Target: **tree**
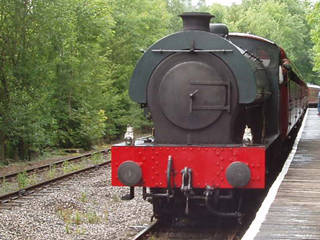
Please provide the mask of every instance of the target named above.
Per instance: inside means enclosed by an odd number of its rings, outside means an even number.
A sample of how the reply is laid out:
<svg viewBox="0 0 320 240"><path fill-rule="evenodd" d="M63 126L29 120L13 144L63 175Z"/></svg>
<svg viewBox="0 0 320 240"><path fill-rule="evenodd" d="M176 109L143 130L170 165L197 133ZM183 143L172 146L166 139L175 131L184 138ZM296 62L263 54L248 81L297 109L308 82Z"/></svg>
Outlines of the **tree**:
<svg viewBox="0 0 320 240"><path fill-rule="evenodd" d="M214 17L212 21L216 23L225 23L225 17L227 13L226 12L228 8L227 6L224 6L220 4L216 3L215 3L208 7L209 10L208 10Z"/></svg>
<svg viewBox="0 0 320 240"><path fill-rule="evenodd" d="M38 152L47 146L52 146L70 140L74 146L91 145L103 136L104 125L100 123L105 121L101 107L105 101L98 97L102 90L100 86L110 75L108 69L110 49L105 47L112 36L111 28L114 24L110 12L110 8L106 1L100 0L87 1L83 0L54 0L50 1L32 0L5 0L0 2L0 76L1 80L0 91L0 147L0 159L13 158L30 159L33 152ZM96 131L95 126L100 126L102 130ZM91 141L86 141L85 136Z"/></svg>
<svg viewBox="0 0 320 240"><path fill-rule="evenodd" d="M30 159L31 151L36 150L48 139L44 136L46 125L50 122L50 118L42 111L45 109L46 101L48 96L44 90L46 86L46 81L42 81L48 77L47 67L44 62L46 56L42 55L35 36L34 32L39 25L39 22L34 21L34 8L37 1L21 0L5 0L0 2L0 76L1 80L0 93L0 114L1 118L0 135L0 159L4 159L8 157L15 158L28 156Z"/></svg>
<svg viewBox="0 0 320 240"><path fill-rule="evenodd" d="M306 16L305 5L298 0L269 0L265 1L259 0L245 0L242 5L230 7L225 19L232 31L250 33L264 37L273 41L277 44L285 49L291 61L295 63L302 74L309 81L313 81L315 76L312 72L312 58L306 49L311 49L312 45L309 34L310 29L305 19Z"/></svg>
<svg viewBox="0 0 320 240"><path fill-rule="evenodd" d="M52 94L54 99L54 108L51 115L55 119L56 125L56 138L60 146L71 147L83 147L88 149L102 137L104 132L104 125L100 125L107 119L100 113L105 113L102 108L106 100L101 98L105 90L100 86L103 86L105 81L111 81L107 78L111 75L108 70L110 50L107 46L113 36L112 29L114 24L111 14L110 8L107 2L102 0L86 1L88 0L58 0L55 4L48 9L56 20L53 26L56 26L52 35L52 42L55 49L55 54L52 62L54 69L54 78L52 90ZM97 126L101 128L97 132Z"/></svg>
<svg viewBox="0 0 320 240"><path fill-rule="evenodd" d="M313 69L319 73L320 73L320 3L316 3L313 9L311 9L307 17L307 19L311 27L311 37L314 44L313 51L314 62L315 64ZM320 85L320 79L319 81L318 79L313 82Z"/></svg>
<svg viewBox="0 0 320 240"><path fill-rule="evenodd" d="M109 97L112 96L108 103L105 105L104 109L108 117L107 131L116 134L122 133L126 128L127 124L131 124L135 120L134 116L129 116L137 111L136 106L133 106L129 99L127 90L132 73L137 62L141 55L141 49L146 49L157 40L168 34L169 15L167 8L166 1L162 0L134 0L130 1L122 0L111 0L111 4L113 11L113 18L116 24L113 29L115 34L109 45L111 52L111 58L112 64L110 65L112 82L108 84L109 90L104 93Z"/></svg>
<svg viewBox="0 0 320 240"><path fill-rule="evenodd" d="M192 5L191 0L166 0L167 10L169 15L168 24L167 29L168 27L168 33L170 33L177 32L182 30L182 20L177 16L185 12L195 11L195 7L193 6Z"/></svg>

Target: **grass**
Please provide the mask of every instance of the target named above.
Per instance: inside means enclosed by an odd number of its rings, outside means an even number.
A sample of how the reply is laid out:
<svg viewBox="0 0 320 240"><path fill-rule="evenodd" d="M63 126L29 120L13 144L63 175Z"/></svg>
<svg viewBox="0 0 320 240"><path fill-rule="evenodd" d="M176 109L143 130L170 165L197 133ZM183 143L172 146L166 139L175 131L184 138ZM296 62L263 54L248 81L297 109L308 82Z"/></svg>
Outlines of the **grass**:
<svg viewBox="0 0 320 240"><path fill-rule="evenodd" d="M76 210L73 215L71 220L72 220L73 223L77 225L80 225L82 223L83 215L77 210Z"/></svg>
<svg viewBox="0 0 320 240"><path fill-rule="evenodd" d="M3 167L7 166L8 164L8 162L2 162L1 160L0 164L0 168Z"/></svg>
<svg viewBox="0 0 320 240"><path fill-rule="evenodd" d="M62 165L63 173L66 174L76 171L80 170L81 169L86 167L87 165L87 164L82 162L78 163L73 163L68 161L64 161Z"/></svg>
<svg viewBox="0 0 320 240"><path fill-rule="evenodd" d="M69 161L65 161L64 163L63 161L62 167L64 174L71 172L70 169L70 162Z"/></svg>
<svg viewBox="0 0 320 240"><path fill-rule="evenodd" d="M108 205L104 205L104 207L102 209L102 217L106 223L107 221L108 223L109 218Z"/></svg>
<svg viewBox="0 0 320 240"><path fill-rule="evenodd" d="M83 151L79 151L79 153L69 154L71 153L66 153L65 149L47 149L34 158L29 161L25 160L8 160L0 161L0 168L5 167L14 167L22 169L27 169L35 163L38 162L45 160L50 160L53 162L63 159L67 157L74 157L83 154ZM103 162L104 160L104 154L102 153L96 153L88 159L81 161L83 162L87 162L87 166L89 164L98 164ZM99 145L97 149L98 150L103 150L108 148L112 145L108 144L103 144L105 145Z"/></svg>
<svg viewBox="0 0 320 240"><path fill-rule="evenodd" d="M62 219L65 223L71 225L69 224L81 225L82 223L86 223L95 224L101 222L102 219L100 215L99 217L99 214L93 211L87 212L81 212L81 211L70 208L65 208L67 209L62 209L58 210L58 216L62 218Z"/></svg>
<svg viewBox="0 0 320 240"><path fill-rule="evenodd" d="M65 149L50 148L43 151L35 157L29 161L25 160L16 160L0 161L0 168L6 166L19 166L24 167L24 166L28 167L29 163L36 162L44 160L51 158L55 158L60 159L66 158L66 156L76 156L84 153L82 151L80 148L80 153L76 153L72 154L66 152ZM97 150L102 150L110 147L112 145L108 144L104 144L98 146ZM101 154L96 154L99 155Z"/></svg>
<svg viewBox="0 0 320 240"><path fill-rule="evenodd" d="M0 194L3 195L14 190L14 188L15 188L11 182L6 182L8 181L4 178L3 178L1 183Z"/></svg>
<svg viewBox="0 0 320 240"><path fill-rule="evenodd" d="M46 173L48 179L52 179L56 177L57 173L57 170L55 165L54 165L50 166L50 167L47 173L47 175Z"/></svg>
<svg viewBox="0 0 320 240"><path fill-rule="evenodd" d="M81 192L81 194L80 201L84 203L88 201L87 197L87 193L83 192Z"/></svg>
<svg viewBox="0 0 320 240"><path fill-rule="evenodd" d="M77 171L84 168L104 162L104 153L97 153L89 157L84 157L78 162L73 162L67 161L62 164L62 170L59 170L59 167L53 164L44 174L46 179L52 179L61 175L66 174ZM16 191L38 183L41 179L36 173L28 174L25 170L17 175L16 181L10 182L5 179L0 180L0 194L5 194L9 192ZM67 155L61 150L50 151L46 152L39 158L35 159L31 161L20 161L9 164L12 166L18 166L26 169L30 168L30 162L34 162L38 160L42 160L47 157ZM87 193L81 193L80 201L85 202L87 201ZM118 197L114 196L113 199L116 202L120 201ZM0 163L0 168L6 164L0 162ZM106 149L105 145L100 149Z"/></svg>
<svg viewBox="0 0 320 240"><path fill-rule="evenodd" d="M67 234L69 234L74 233L78 235L83 235L86 233L86 229L80 227L80 225L84 223L95 224L99 223L102 219L99 215L99 214L93 211L87 212L82 212L78 210L71 208L65 208L57 211L58 216L65 222L65 230ZM73 225L77 225L76 229Z"/></svg>
<svg viewBox="0 0 320 240"><path fill-rule="evenodd" d="M69 219L72 213L72 209L70 208L65 208L67 209L62 209L58 210L58 214L62 219L64 222L69 222Z"/></svg>
<svg viewBox="0 0 320 240"><path fill-rule="evenodd" d="M34 173L29 176L28 177L28 182L27 180L28 184L29 185L33 185L39 182L38 179L38 175L35 173Z"/></svg>
<svg viewBox="0 0 320 240"><path fill-rule="evenodd" d="M90 164L87 158L81 158L81 162L77 163L79 169L77 170L82 169L88 167Z"/></svg>
<svg viewBox="0 0 320 240"><path fill-rule="evenodd" d="M20 173L17 176L17 180L19 188L22 189L28 186L29 182L29 180L28 175L26 171L24 171Z"/></svg>
<svg viewBox="0 0 320 240"><path fill-rule="evenodd" d="M60 156L62 157L68 154L68 153L65 152L64 149L57 149L53 148L55 149L49 149L44 151L38 156L31 160L32 161L39 161L54 157L60 157Z"/></svg>
<svg viewBox="0 0 320 240"><path fill-rule="evenodd" d="M66 233L69 234L71 233L70 224L68 223L66 223Z"/></svg>
<svg viewBox="0 0 320 240"><path fill-rule="evenodd" d="M16 183L7 182L4 178L0 184L0 193L3 194L25 188L29 186L37 183L41 180L36 173L34 173L29 175L25 170L17 175ZM92 163L96 164L102 162L103 162L103 154L95 154L92 159L86 158L82 158L80 162L75 163L67 161L62 164L62 170L63 174L67 174L87 167L93 164ZM47 179L52 179L60 175L57 165L53 165L46 171L45 175ZM80 197L80 202L87 202L87 194L83 192ZM120 200L115 197L114 198L115 202Z"/></svg>
<svg viewBox="0 0 320 240"><path fill-rule="evenodd" d="M82 228L77 228L75 231L76 234L78 235L82 235L86 234L86 229Z"/></svg>
<svg viewBox="0 0 320 240"><path fill-rule="evenodd" d="M92 164L98 164L103 162L104 161L103 154L101 153L97 153L93 155L92 155L90 159L86 158L81 158L81 161L77 163L73 163L68 161L65 161L62 165L63 170L64 174L70 173L84 168L87 167Z"/></svg>
<svg viewBox="0 0 320 240"><path fill-rule="evenodd" d="M95 212L87 212L85 216L88 223L92 224L96 224L100 222L101 221L101 217Z"/></svg>
<svg viewBox="0 0 320 240"><path fill-rule="evenodd" d="M104 158L102 153L97 153L91 156L91 162L94 164L98 164L104 162Z"/></svg>
<svg viewBox="0 0 320 240"><path fill-rule="evenodd" d="M45 151L44 151L36 157L31 159L30 161L21 159L22 160L14 160L0 161L0 168L5 166L9 166L9 167L13 166L18 167L23 167L28 168L31 162L32 163L37 162L51 158L55 158L62 159L67 155L71 155L65 152L64 149L50 149Z"/></svg>

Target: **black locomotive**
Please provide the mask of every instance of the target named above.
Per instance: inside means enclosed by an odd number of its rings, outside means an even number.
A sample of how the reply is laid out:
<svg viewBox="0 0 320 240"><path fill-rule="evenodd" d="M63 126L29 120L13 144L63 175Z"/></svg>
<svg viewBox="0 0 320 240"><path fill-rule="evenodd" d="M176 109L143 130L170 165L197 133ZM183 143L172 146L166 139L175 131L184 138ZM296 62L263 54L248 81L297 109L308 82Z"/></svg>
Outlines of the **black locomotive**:
<svg viewBox="0 0 320 240"><path fill-rule="evenodd" d="M230 33L225 25L208 23L213 16L207 13L185 13L181 15L183 22L183 31L164 37L150 47L140 59L134 71L130 84L130 98L146 109L147 114L154 123L155 134L153 138L145 142L127 141L112 147L112 183L117 186L144 187L144 197L152 200L156 217L167 214L190 214L202 212L222 216L240 216L239 212L242 196L249 189L264 189L270 174L279 169L278 155L285 140L304 114L307 102L307 88L281 47L268 40L254 35ZM235 204L231 209L222 208L226 199L232 199ZM127 140L133 137L128 133Z"/></svg>

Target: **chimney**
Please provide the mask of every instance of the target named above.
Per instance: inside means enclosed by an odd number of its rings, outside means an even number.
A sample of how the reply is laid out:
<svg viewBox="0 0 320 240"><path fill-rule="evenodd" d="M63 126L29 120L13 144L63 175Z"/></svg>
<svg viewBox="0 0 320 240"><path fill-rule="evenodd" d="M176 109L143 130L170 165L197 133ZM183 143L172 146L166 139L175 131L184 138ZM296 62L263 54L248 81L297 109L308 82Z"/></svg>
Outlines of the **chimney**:
<svg viewBox="0 0 320 240"><path fill-rule="evenodd" d="M183 31L194 30L202 31L206 31L209 32L210 30L209 26L210 22L210 18L215 17L209 13L199 12L187 12L180 15L178 15L182 18L183 22Z"/></svg>

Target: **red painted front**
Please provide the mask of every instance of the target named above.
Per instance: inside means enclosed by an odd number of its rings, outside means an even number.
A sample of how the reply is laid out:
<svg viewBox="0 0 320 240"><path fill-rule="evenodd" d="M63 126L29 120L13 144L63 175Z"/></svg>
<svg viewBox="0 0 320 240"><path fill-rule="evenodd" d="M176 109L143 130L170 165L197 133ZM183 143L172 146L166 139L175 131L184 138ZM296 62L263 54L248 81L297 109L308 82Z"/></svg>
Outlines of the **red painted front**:
<svg viewBox="0 0 320 240"><path fill-rule="evenodd" d="M176 171L173 180L175 187L181 187L181 170L187 167L192 169L193 187L198 188L203 188L207 185L218 188L233 188L227 181L226 176L226 170L230 163L238 161L245 163L251 169L251 179L249 183L245 188L265 188L265 148L261 147L228 147L224 148L212 147L163 147L141 146L112 146L112 185L117 186L124 186L118 179L117 174L118 168L121 163L129 160L138 163L142 170L142 180L139 186L167 188L166 174L168 162L168 156L172 156L173 163L172 168Z"/></svg>

